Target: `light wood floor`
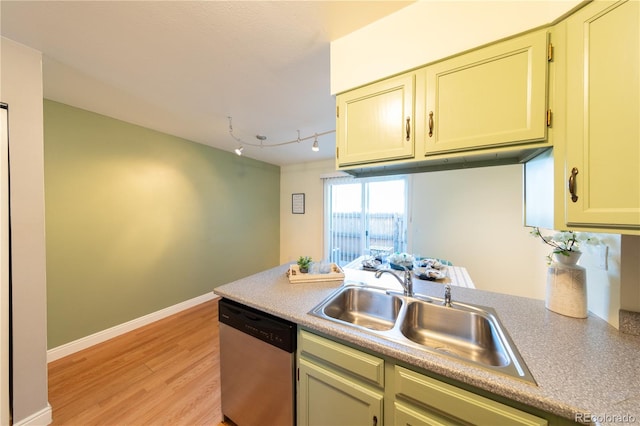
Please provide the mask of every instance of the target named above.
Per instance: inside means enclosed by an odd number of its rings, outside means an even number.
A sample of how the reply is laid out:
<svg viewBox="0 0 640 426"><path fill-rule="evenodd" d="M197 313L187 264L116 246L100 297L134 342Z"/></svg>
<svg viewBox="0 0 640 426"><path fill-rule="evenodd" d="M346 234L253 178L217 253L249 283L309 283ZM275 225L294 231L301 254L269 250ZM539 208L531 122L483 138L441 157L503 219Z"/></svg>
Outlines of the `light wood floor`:
<svg viewBox="0 0 640 426"><path fill-rule="evenodd" d="M216 299L202 304L82 351L53 362L49 364L49 401L53 409L53 425L221 425L218 332L218 304Z"/></svg>

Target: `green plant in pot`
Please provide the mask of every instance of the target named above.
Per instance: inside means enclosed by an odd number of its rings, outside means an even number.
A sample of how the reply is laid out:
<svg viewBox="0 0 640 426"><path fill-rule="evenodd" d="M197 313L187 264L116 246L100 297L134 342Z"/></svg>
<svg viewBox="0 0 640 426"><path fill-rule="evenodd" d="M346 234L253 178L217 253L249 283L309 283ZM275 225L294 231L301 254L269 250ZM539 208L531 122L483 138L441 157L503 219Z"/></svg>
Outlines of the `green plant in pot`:
<svg viewBox="0 0 640 426"><path fill-rule="evenodd" d="M297 262L298 265L301 273L308 273L309 269L310 266L312 262L312 258L308 256L300 256Z"/></svg>

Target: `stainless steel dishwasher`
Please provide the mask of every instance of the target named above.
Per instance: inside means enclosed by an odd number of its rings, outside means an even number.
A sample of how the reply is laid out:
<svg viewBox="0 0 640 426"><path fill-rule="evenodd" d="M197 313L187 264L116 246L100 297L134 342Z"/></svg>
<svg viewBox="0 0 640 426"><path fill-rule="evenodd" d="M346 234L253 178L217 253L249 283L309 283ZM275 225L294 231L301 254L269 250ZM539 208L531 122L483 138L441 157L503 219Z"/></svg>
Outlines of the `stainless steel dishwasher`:
<svg viewBox="0 0 640 426"><path fill-rule="evenodd" d="M290 322L227 299L222 299L219 303L221 390L221 404L224 417L239 426L295 425L295 369L296 325Z"/></svg>

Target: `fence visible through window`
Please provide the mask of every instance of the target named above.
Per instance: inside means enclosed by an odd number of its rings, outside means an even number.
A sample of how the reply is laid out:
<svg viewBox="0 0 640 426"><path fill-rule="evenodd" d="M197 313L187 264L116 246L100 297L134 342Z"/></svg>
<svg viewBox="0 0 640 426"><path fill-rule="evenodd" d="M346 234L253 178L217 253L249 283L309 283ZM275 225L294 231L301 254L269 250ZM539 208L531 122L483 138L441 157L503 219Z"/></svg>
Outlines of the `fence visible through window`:
<svg viewBox="0 0 640 426"><path fill-rule="evenodd" d="M341 266L348 264L364 254L401 252L406 250L407 209L406 188L407 180L404 175L384 178L356 179L335 179L326 181L326 222L325 226L326 256L333 262Z"/></svg>

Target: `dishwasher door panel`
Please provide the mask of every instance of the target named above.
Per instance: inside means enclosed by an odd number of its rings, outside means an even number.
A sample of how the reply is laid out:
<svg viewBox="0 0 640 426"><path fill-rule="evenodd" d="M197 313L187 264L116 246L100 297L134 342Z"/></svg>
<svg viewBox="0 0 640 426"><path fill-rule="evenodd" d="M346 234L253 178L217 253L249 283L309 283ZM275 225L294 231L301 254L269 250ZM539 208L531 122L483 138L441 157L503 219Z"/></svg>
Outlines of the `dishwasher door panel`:
<svg viewBox="0 0 640 426"><path fill-rule="evenodd" d="M294 425L295 421L294 374L295 362L294 355L264 342L225 324L220 323L220 352L222 399L222 413L239 426Z"/></svg>

